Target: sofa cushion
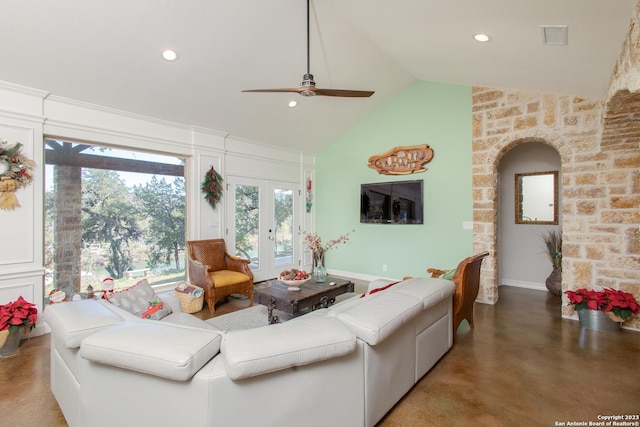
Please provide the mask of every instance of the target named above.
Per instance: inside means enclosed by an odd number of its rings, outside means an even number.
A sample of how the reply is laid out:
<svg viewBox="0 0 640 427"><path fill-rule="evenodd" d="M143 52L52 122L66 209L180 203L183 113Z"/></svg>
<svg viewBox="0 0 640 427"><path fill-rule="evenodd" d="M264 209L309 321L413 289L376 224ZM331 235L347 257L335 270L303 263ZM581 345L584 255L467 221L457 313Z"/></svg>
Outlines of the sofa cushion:
<svg viewBox="0 0 640 427"><path fill-rule="evenodd" d="M81 354L83 358L96 362L110 365L180 381L188 380L219 352L221 335L218 331L170 324L162 322L134 320L136 321L126 321L88 337L81 344Z"/></svg>
<svg viewBox="0 0 640 427"><path fill-rule="evenodd" d="M45 308L44 313L44 320L61 340L64 345L68 348L78 348L84 338L99 331L104 328L120 323L123 319L96 300L87 300L73 301L50 305Z"/></svg>
<svg viewBox="0 0 640 427"><path fill-rule="evenodd" d="M371 345L379 344L408 321L416 316L423 308L422 300L406 293L400 293L395 288L401 284L397 284L387 291L372 294L365 298L355 298L344 302L329 309L328 316L336 317L341 321L360 339Z"/></svg>
<svg viewBox="0 0 640 427"><path fill-rule="evenodd" d="M146 279L143 279L135 285L120 291L116 292L109 297L109 301L115 305L139 317L149 319L159 320L172 312L171 307L159 298Z"/></svg>
<svg viewBox="0 0 640 427"><path fill-rule="evenodd" d="M452 281L436 278L416 277L404 281L395 286L394 289L397 292L413 296L422 300L424 310L435 305L455 292L455 285Z"/></svg>
<svg viewBox="0 0 640 427"><path fill-rule="evenodd" d="M392 283L397 282L397 280L385 279L376 279L369 282L367 289L367 291L371 291L371 290L384 287Z"/></svg>
<svg viewBox="0 0 640 427"><path fill-rule="evenodd" d="M396 284L401 282L397 281L396 281L384 285L379 287L371 288L371 285L369 288L365 293L361 294L360 298L363 298L369 295L374 294L378 292L384 291L390 288Z"/></svg>
<svg viewBox="0 0 640 427"><path fill-rule="evenodd" d="M356 338L353 333L335 318L314 316L309 318L303 316L289 322L252 329L232 331L225 334L222 340L221 352L227 374L232 380L237 380L284 369L308 364L345 355L354 351L356 347Z"/></svg>

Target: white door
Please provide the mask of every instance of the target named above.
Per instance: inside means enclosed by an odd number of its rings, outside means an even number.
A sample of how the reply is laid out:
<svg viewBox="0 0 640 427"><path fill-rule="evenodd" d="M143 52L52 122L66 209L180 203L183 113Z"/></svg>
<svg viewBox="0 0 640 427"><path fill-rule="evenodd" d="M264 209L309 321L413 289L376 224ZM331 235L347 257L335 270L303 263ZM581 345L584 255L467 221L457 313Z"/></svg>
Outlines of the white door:
<svg viewBox="0 0 640 427"><path fill-rule="evenodd" d="M275 278L284 270L298 267L300 258L295 237L299 231L298 209L299 195L298 185L293 183L270 181L239 177L227 176L228 223L226 238L230 252L234 252L231 248L235 249L235 255L250 260L255 282Z"/></svg>

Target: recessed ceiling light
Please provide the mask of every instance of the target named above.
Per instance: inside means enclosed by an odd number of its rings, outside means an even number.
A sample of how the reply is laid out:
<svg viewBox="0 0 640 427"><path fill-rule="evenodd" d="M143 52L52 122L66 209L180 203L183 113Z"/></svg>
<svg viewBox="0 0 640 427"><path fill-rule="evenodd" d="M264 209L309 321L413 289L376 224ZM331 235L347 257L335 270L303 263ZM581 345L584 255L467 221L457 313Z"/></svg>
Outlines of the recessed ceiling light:
<svg viewBox="0 0 640 427"><path fill-rule="evenodd" d="M479 42L487 42L491 39L490 38L488 35L481 33L474 35L474 39Z"/></svg>
<svg viewBox="0 0 640 427"><path fill-rule="evenodd" d="M289 107L292 108L296 106L297 105L297 101L293 100L291 100L288 104Z"/></svg>
<svg viewBox="0 0 640 427"><path fill-rule="evenodd" d="M167 49L162 52L162 54L163 58L168 61L175 61L177 58L177 54L174 50L168 49Z"/></svg>

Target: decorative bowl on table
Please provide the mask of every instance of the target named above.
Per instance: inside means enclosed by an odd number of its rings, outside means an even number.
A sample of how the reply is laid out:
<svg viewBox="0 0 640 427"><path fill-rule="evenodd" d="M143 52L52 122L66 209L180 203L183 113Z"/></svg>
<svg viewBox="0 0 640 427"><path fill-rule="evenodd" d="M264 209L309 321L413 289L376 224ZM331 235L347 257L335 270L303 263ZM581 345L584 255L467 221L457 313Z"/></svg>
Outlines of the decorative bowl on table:
<svg viewBox="0 0 640 427"><path fill-rule="evenodd" d="M289 291L299 291L301 286L310 280L312 278L303 270L291 269L293 270L286 270L279 275L278 280L287 285Z"/></svg>
<svg viewBox="0 0 640 427"><path fill-rule="evenodd" d="M301 286L306 283L311 279L309 278L305 279L299 280L291 280L279 279L279 280L287 285L288 285L288 290L291 291L299 291Z"/></svg>

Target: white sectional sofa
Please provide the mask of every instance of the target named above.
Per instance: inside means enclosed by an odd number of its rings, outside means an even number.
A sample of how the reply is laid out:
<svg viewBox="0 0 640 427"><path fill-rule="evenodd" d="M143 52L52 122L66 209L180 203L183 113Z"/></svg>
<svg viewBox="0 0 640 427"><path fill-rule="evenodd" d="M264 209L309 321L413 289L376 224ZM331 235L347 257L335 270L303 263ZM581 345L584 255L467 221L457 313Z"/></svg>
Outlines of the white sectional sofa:
<svg viewBox="0 0 640 427"><path fill-rule="evenodd" d="M46 308L44 318L51 328L51 389L70 426L234 426L374 426L393 406L449 349L453 343L451 296L455 287L452 281L429 278L413 278L362 298L358 296L281 324L234 331L220 331L208 323L180 311L180 305L174 297L164 298L174 312L160 321L139 319L105 301L87 300L57 304Z"/></svg>

